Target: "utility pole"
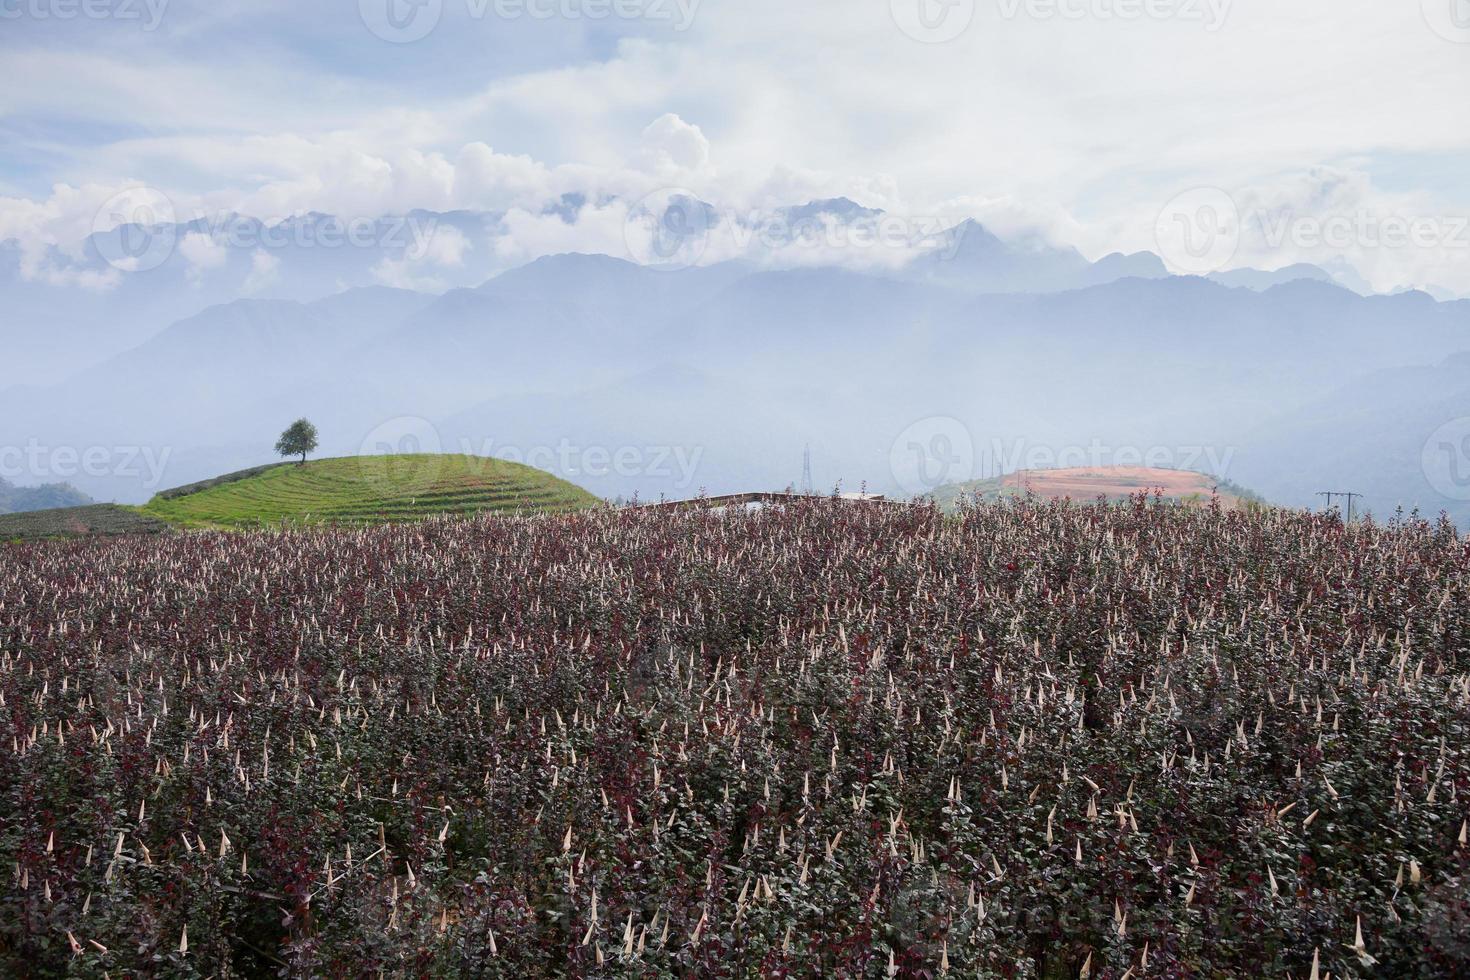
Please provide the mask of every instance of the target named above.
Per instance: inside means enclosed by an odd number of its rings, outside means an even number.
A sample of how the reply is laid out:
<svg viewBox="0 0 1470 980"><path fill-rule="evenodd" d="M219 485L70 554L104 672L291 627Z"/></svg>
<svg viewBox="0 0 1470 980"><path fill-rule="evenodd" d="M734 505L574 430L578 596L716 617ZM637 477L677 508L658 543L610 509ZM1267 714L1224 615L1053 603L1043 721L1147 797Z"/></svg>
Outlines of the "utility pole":
<svg viewBox="0 0 1470 980"><path fill-rule="evenodd" d="M1333 499L1337 497L1345 498L1347 502L1346 517L1346 523L1351 524L1353 519L1353 508L1354 500L1362 498L1362 494L1349 491L1320 491L1316 495L1326 497L1326 505L1329 510L1333 507Z"/></svg>

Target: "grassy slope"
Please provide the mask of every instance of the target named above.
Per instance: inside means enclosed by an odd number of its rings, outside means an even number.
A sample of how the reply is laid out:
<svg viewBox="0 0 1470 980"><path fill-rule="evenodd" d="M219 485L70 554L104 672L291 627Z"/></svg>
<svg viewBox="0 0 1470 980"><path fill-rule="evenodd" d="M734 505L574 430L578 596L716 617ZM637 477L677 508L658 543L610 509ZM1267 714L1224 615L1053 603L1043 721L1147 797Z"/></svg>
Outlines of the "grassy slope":
<svg viewBox="0 0 1470 980"><path fill-rule="evenodd" d="M594 505L598 500L584 490L542 471L506 461L463 455L403 455L336 458L246 472L237 479L222 478L206 489L186 495L160 494L142 508L142 513L185 527L249 527L281 523L377 523L412 520L438 514L489 511L565 511Z"/></svg>

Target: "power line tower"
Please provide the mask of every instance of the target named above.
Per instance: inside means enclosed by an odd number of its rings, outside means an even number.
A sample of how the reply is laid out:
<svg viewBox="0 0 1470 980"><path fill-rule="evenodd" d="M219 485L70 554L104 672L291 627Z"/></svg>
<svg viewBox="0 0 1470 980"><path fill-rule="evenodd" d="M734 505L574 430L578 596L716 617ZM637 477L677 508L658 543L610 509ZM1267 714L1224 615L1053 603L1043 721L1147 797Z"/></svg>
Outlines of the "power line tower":
<svg viewBox="0 0 1470 980"><path fill-rule="evenodd" d="M810 445L808 444L804 447L803 460L803 469L800 487L800 491L802 495L810 496L815 494Z"/></svg>

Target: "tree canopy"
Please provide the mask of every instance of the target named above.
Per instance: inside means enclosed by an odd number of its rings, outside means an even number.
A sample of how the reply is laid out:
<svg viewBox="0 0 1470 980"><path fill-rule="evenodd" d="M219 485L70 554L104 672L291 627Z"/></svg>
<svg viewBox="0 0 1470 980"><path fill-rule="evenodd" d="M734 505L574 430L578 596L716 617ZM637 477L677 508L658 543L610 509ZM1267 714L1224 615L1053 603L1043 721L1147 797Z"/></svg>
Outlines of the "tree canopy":
<svg viewBox="0 0 1470 980"><path fill-rule="evenodd" d="M294 422L282 433L275 447L277 452L283 456L300 456L303 465L308 454L318 448L318 432L315 426L304 417Z"/></svg>

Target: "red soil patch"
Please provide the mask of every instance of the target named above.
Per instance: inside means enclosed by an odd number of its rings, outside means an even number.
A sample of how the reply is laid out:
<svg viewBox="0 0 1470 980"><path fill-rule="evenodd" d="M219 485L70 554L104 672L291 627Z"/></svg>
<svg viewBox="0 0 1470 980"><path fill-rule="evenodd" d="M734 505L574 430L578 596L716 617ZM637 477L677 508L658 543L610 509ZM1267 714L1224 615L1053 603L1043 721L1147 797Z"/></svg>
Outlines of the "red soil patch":
<svg viewBox="0 0 1470 980"><path fill-rule="evenodd" d="M1215 492L1217 480L1207 475L1186 471L1140 467L1101 467L1025 471L1007 476L1004 481L1004 492L1023 493L1029 491L1037 496L1056 499L1067 498L1080 502L1090 502L1100 496L1116 501L1146 491L1151 497L1157 490L1167 499L1210 498ZM1239 502L1239 498L1220 490L1221 503L1232 505Z"/></svg>

